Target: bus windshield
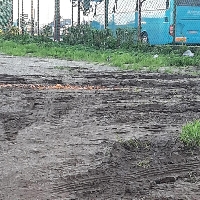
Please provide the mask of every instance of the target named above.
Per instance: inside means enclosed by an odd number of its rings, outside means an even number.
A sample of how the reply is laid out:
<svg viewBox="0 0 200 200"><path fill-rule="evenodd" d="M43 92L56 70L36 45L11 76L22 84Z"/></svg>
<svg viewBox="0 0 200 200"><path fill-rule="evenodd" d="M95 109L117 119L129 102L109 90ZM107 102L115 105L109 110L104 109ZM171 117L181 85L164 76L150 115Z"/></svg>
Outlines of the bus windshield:
<svg viewBox="0 0 200 200"><path fill-rule="evenodd" d="M200 6L200 0L177 0L177 6Z"/></svg>

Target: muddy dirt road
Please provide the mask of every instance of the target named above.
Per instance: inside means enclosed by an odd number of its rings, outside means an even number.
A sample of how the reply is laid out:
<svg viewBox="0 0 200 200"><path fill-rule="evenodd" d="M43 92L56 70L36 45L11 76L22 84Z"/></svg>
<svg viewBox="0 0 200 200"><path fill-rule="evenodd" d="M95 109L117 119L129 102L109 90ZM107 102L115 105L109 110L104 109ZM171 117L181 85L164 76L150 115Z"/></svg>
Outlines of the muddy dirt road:
<svg viewBox="0 0 200 200"><path fill-rule="evenodd" d="M172 75L151 73L145 74L128 71L121 71L107 66L90 64L83 62L73 62L61 60L32 58L23 58L6 56L2 54L0 58L0 200L32 200L103 199L134 199L138 200L167 199L192 199L196 200L200 199L200 152L198 148L188 149L181 144L178 138L181 128L186 122L200 118L200 77L185 75Z"/></svg>

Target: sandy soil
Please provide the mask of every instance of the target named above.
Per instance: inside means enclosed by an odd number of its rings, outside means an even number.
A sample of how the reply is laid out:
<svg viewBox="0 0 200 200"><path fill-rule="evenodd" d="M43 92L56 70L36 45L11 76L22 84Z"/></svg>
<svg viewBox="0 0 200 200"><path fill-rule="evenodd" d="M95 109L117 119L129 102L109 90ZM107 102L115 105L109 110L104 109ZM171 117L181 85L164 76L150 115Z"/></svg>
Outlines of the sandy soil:
<svg viewBox="0 0 200 200"><path fill-rule="evenodd" d="M31 200L104 199L169 200L173 199L180 200L200 200L200 148L187 149L179 140L180 128L187 122L200 118L200 78L189 75L170 75L159 73L137 73L130 71L121 71L108 66L79 62L50 59L12 57L1 54L0 59L0 200Z"/></svg>

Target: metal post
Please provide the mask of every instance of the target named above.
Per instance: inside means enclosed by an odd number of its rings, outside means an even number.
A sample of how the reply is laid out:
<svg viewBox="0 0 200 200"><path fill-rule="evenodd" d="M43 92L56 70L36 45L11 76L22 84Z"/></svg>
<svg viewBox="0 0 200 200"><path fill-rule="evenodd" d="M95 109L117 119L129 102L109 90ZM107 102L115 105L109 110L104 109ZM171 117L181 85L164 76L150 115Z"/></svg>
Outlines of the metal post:
<svg viewBox="0 0 200 200"><path fill-rule="evenodd" d="M173 20L173 44L175 44L176 30L176 10L177 6L175 5L177 5L177 1L175 0L174 1L174 7Z"/></svg>
<svg viewBox="0 0 200 200"><path fill-rule="evenodd" d="M105 0L105 21L104 28L106 29L108 26L108 8L109 0Z"/></svg>
<svg viewBox="0 0 200 200"><path fill-rule="evenodd" d="M55 10L54 25L54 40L56 41L60 41L60 0L55 0Z"/></svg>
<svg viewBox="0 0 200 200"><path fill-rule="evenodd" d="M33 8L33 0L31 0L31 34L33 37L34 33L34 21Z"/></svg>
<svg viewBox="0 0 200 200"><path fill-rule="evenodd" d="M78 22L77 22L79 26L80 24L80 12L81 8L80 4L80 0L78 0Z"/></svg>
<svg viewBox="0 0 200 200"><path fill-rule="evenodd" d="M39 0L37 0L37 33L39 37L40 33L40 26L39 28L40 21L39 20L41 19L39 19L40 5Z"/></svg>
<svg viewBox="0 0 200 200"><path fill-rule="evenodd" d="M21 22L22 34L23 36L24 34L25 31L24 30L25 23L24 18L24 4L23 0L22 1L22 15L21 20L22 18Z"/></svg>

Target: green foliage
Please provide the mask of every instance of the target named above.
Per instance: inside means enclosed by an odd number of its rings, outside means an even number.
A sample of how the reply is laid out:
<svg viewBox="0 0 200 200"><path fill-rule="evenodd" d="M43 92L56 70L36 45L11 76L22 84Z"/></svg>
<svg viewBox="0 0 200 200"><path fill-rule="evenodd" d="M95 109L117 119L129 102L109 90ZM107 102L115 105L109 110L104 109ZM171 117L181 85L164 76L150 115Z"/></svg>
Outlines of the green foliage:
<svg viewBox="0 0 200 200"><path fill-rule="evenodd" d="M195 120L194 122L188 123L184 126L182 127L182 131L180 135L180 139L185 145L190 146L200 146L200 120Z"/></svg>
<svg viewBox="0 0 200 200"><path fill-rule="evenodd" d="M45 25L42 29L42 34L41 32L42 35L47 37L52 35L52 27L49 25Z"/></svg>
<svg viewBox="0 0 200 200"><path fill-rule="evenodd" d="M92 29L89 25L85 24L87 25L81 25L70 27L66 30L66 34L63 37L63 41L70 45L80 45L80 44L94 47L97 49L116 49L122 46L130 46L127 44L135 44L136 38L136 29L129 28L125 29L120 29L120 28L116 30L116 33L113 33L110 29L106 29L100 30Z"/></svg>
<svg viewBox="0 0 200 200"><path fill-rule="evenodd" d="M40 44L44 45L46 44L50 45L48 44L53 44L53 41L49 38L43 35L37 36L32 36L28 34L23 34L25 35L20 34L16 34L16 30L15 29L15 34L13 34L13 30L9 30L5 32L3 32L5 33L1 35L0 39L1 39L5 41L10 41L15 42L15 43L24 45L25 44L36 43L40 45Z"/></svg>
<svg viewBox="0 0 200 200"><path fill-rule="evenodd" d="M196 59L192 57L193 58L189 57L178 56L175 56L171 57L168 61L168 66L183 66L181 67L189 66L193 66L198 65L199 67L200 63L200 58L196 58Z"/></svg>
<svg viewBox="0 0 200 200"><path fill-rule="evenodd" d="M63 36L63 41L59 42L55 42L47 36L48 33L38 36L32 36L27 34L23 35L18 34L18 29L10 29L10 31L4 31L0 36L0 50L5 53L13 55L24 55L44 57L51 57L72 60L81 60L100 63L103 63L122 68L122 69L143 70L153 72L159 72L159 70L169 73L175 73L183 72L182 68L188 70L188 66L196 66L195 71L191 71L198 75L200 72L200 47L176 46L153 46L137 43L137 34L135 29L117 29L115 33L111 32L109 29L103 30L96 30L92 29L87 25L79 25L81 26L71 27L67 30L66 35ZM183 52L189 49L196 54L194 57L186 57L182 56Z"/></svg>

